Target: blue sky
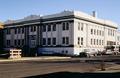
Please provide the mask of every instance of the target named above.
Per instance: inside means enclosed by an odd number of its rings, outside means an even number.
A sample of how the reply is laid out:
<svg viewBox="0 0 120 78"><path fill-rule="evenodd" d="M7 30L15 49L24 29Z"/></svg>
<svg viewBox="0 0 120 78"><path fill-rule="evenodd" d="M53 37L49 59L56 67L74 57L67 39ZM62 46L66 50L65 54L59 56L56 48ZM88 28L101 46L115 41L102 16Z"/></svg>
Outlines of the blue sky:
<svg viewBox="0 0 120 78"><path fill-rule="evenodd" d="M115 21L115 22L120 24L120 0L0 0L0 21L5 21L9 19L20 19L25 17L26 16L33 14L41 15L45 15L55 13L60 12L66 9L69 10L76 10L85 12L89 14L91 14L93 10L97 11L99 19L100 18L108 19L114 21Z"/></svg>

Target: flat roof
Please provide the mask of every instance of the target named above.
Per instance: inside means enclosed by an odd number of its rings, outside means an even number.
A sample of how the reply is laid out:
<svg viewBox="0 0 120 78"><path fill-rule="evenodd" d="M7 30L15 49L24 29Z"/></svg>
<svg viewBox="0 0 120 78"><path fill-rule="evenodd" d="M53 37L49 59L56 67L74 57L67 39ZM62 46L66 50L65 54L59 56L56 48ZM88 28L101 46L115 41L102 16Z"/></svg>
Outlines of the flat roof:
<svg viewBox="0 0 120 78"><path fill-rule="evenodd" d="M42 20L57 18L68 16L74 16L76 18L81 19L92 22L104 25L116 28L118 28L118 24L108 20L100 19L96 17L94 17L91 15L78 11L64 11L59 13L47 15L42 16L36 15L31 15L26 17L22 19L16 20L9 20L4 23L5 25L9 24L7 25L15 23L19 23L27 21L35 20L44 19Z"/></svg>
<svg viewBox="0 0 120 78"><path fill-rule="evenodd" d="M41 18L45 19L56 18L57 17L68 16L73 15L78 18L89 21L94 22L101 24L106 25L117 28L118 26L118 24L109 20L102 19L96 18L98 17L93 17L93 16L79 11L65 11L58 13L44 16Z"/></svg>

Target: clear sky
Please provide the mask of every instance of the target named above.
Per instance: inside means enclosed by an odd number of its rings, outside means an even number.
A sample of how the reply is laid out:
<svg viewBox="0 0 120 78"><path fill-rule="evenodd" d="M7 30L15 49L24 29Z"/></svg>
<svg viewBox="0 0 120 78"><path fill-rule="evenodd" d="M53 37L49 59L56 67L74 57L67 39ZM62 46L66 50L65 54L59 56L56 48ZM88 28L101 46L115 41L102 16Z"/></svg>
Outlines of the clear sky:
<svg viewBox="0 0 120 78"><path fill-rule="evenodd" d="M69 10L74 10L86 12L86 13L91 14L93 10L97 11L98 17L101 18L107 19L110 20L115 21L115 22L120 24L120 0L0 0L0 21L5 21L9 19L15 19L13 20L24 18L26 16L33 14L40 15L44 15L60 12L66 9Z"/></svg>

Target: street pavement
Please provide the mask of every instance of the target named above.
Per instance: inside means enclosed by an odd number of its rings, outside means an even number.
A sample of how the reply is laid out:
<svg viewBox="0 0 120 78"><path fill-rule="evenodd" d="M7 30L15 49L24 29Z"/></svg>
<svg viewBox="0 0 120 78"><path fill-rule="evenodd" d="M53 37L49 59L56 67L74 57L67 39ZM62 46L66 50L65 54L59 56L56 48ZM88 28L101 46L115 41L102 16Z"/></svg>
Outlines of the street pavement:
<svg viewBox="0 0 120 78"><path fill-rule="evenodd" d="M5 62L0 62L0 78L9 78L24 77L28 77L32 76L41 75L52 73L59 72L72 72L89 73L108 73L115 72L120 72L119 69L120 71L120 67L119 63L120 65L119 57L113 57L116 61L112 62L105 62L105 67L106 71L101 71L101 61L98 60L103 59L103 57L98 57L96 58L78 58L56 59L57 60L51 59L41 60L36 58L36 60L33 58L29 58L30 60L19 61ZM108 58L109 57L104 56L105 59L104 58L104 62L107 57ZM110 60L110 58L108 59ZM115 67L116 69L114 69ZM115 70L117 69L117 71ZM112 58L111 59L113 60ZM112 72L109 72L110 71Z"/></svg>
<svg viewBox="0 0 120 78"><path fill-rule="evenodd" d="M9 78L24 77L38 75L46 74L56 72L66 71L73 72L91 72L95 70L96 70L96 67L97 69L99 65L97 64L79 63L69 63L71 62L67 63L69 62L65 63L66 62L62 63L61 62L59 63L60 62L55 63L57 62L49 63L34 62L30 61L32 62L22 63L23 62L19 63L6 63L0 64L0 78Z"/></svg>

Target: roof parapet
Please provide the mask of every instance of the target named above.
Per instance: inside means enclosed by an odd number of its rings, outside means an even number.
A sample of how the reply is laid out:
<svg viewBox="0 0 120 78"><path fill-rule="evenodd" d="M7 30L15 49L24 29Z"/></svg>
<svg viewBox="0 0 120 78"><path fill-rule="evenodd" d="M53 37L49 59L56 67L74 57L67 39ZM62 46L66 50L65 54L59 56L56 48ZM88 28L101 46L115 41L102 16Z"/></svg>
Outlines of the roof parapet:
<svg viewBox="0 0 120 78"><path fill-rule="evenodd" d="M59 13L48 15L43 16L37 15L31 15L26 17L22 19L16 20L9 20L3 24L8 24L17 23L25 21L29 21L39 19L41 18L44 19L57 18L58 17L71 16L72 15L78 18L87 20L93 22L95 22L101 24L110 26L116 28L118 28L118 24L115 23L108 20L107 20L96 18L86 13L78 11L75 11L65 10ZM96 16L95 12L94 11L94 16Z"/></svg>
<svg viewBox="0 0 120 78"><path fill-rule="evenodd" d="M18 23L20 22L32 20L40 19L40 15L32 15L28 16L23 18L24 19L14 20L8 20L3 23L5 24Z"/></svg>

